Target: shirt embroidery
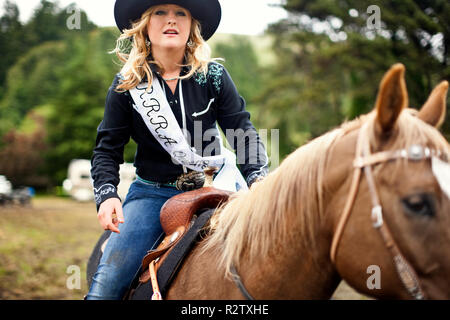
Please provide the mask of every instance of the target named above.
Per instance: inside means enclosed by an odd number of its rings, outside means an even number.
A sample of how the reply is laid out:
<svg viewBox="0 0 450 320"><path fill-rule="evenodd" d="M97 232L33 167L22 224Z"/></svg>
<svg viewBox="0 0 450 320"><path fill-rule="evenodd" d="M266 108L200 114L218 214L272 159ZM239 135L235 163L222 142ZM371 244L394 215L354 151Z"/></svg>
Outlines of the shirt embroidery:
<svg viewBox="0 0 450 320"><path fill-rule="evenodd" d="M205 109L200 112L194 112L192 115L192 117L197 117L206 113L207 113L212 103L214 102L215 98L212 98L209 102L206 109Z"/></svg>
<svg viewBox="0 0 450 320"><path fill-rule="evenodd" d="M95 202L99 205L103 197L110 193L116 193L116 188L111 184L105 184L103 185L97 189L98 188L94 188L94 194Z"/></svg>
<svg viewBox="0 0 450 320"><path fill-rule="evenodd" d="M222 83L222 77L224 69L224 68L221 64L211 63L208 68L208 71L206 77L205 77L204 73L200 72L197 72L194 77L194 79L198 84L202 86L206 84L208 78L210 78L217 92L218 92L219 94Z"/></svg>
<svg viewBox="0 0 450 320"><path fill-rule="evenodd" d="M203 72L196 72L194 78L195 82L202 86L206 84L206 78Z"/></svg>
<svg viewBox="0 0 450 320"><path fill-rule="evenodd" d="M208 75L212 78L214 87L219 94L220 91L220 87L222 83L223 66L222 66L218 64L211 64L208 71Z"/></svg>

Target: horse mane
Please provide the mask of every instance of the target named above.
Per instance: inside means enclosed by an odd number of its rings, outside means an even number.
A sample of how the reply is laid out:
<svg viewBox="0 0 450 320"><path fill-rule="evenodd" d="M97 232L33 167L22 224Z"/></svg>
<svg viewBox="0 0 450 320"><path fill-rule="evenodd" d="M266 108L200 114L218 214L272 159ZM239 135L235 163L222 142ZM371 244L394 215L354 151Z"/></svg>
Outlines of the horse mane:
<svg viewBox="0 0 450 320"><path fill-rule="evenodd" d="M218 209L211 219L209 236L203 243L203 250L214 249L218 257L218 263L224 267L227 275L230 275L230 268L233 264L237 268L245 248L250 258L267 255L269 250L284 245L292 241L292 218L298 219L297 224L302 227L296 229L296 239L300 238L305 246L314 247L315 243L314 238L324 214L323 198L324 194L323 186L325 167L333 145L343 136L361 127L364 122L369 121L369 126L375 126L375 113L372 112L354 120L347 122L302 146L286 157L277 169L272 172L261 182L255 183L250 190L240 191L234 194L226 204ZM408 145L419 144L448 152L449 144L437 130L417 118L410 109L406 109L410 112L402 112L398 120L397 130L398 134L391 148L403 148ZM372 145L376 142L375 134L370 139Z"/></svg>

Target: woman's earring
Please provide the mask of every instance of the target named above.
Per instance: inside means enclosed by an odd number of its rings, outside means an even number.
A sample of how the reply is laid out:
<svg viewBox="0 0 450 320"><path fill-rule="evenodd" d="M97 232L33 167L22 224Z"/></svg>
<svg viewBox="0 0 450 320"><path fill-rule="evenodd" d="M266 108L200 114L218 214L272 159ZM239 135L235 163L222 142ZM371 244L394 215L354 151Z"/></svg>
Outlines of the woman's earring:
<svg viewBox="0 0 450 320"><path fill-rule="evenodd" d="M148 39L146 39L145 42L147 47L150 47L151 45L151 41Z"/></svg>
<svg viewBox="0 0 450 320"><path fill-rule="evenodd" d="M190 39L187 43L187 46L191 48L194 46L194 42L191 40Z"/></svg>

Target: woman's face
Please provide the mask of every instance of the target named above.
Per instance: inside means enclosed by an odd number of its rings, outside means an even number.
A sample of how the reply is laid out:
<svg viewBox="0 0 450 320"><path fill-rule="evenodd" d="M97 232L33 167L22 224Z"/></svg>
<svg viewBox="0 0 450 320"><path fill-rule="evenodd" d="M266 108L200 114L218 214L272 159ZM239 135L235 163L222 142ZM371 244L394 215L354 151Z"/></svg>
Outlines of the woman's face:
<svg viewBox="0 0 450 320"><path fill-rule="evenodd" d="M189 38L191 27L191 15L189 11L179 6L171 4L166 5L160 5L156 6L154 11L151 16L148 25L148 36L151 42L152 48L153 50L164 49L184 49Z"/></svg>

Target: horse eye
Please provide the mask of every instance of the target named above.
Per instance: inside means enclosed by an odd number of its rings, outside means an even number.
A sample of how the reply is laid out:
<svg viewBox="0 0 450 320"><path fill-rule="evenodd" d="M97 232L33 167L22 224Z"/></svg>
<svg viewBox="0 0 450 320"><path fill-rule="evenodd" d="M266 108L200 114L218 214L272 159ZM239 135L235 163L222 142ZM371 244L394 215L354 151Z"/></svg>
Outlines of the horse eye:
<svg viewBox="0 0 450 320"><path fill-rule="evenodd" d="M409 196L402 199L402 203L404 208L407 213L418 216L426 216L431 217L435 215L433 204L433 202L430 196L426 194L416 194Z"/></svg>

